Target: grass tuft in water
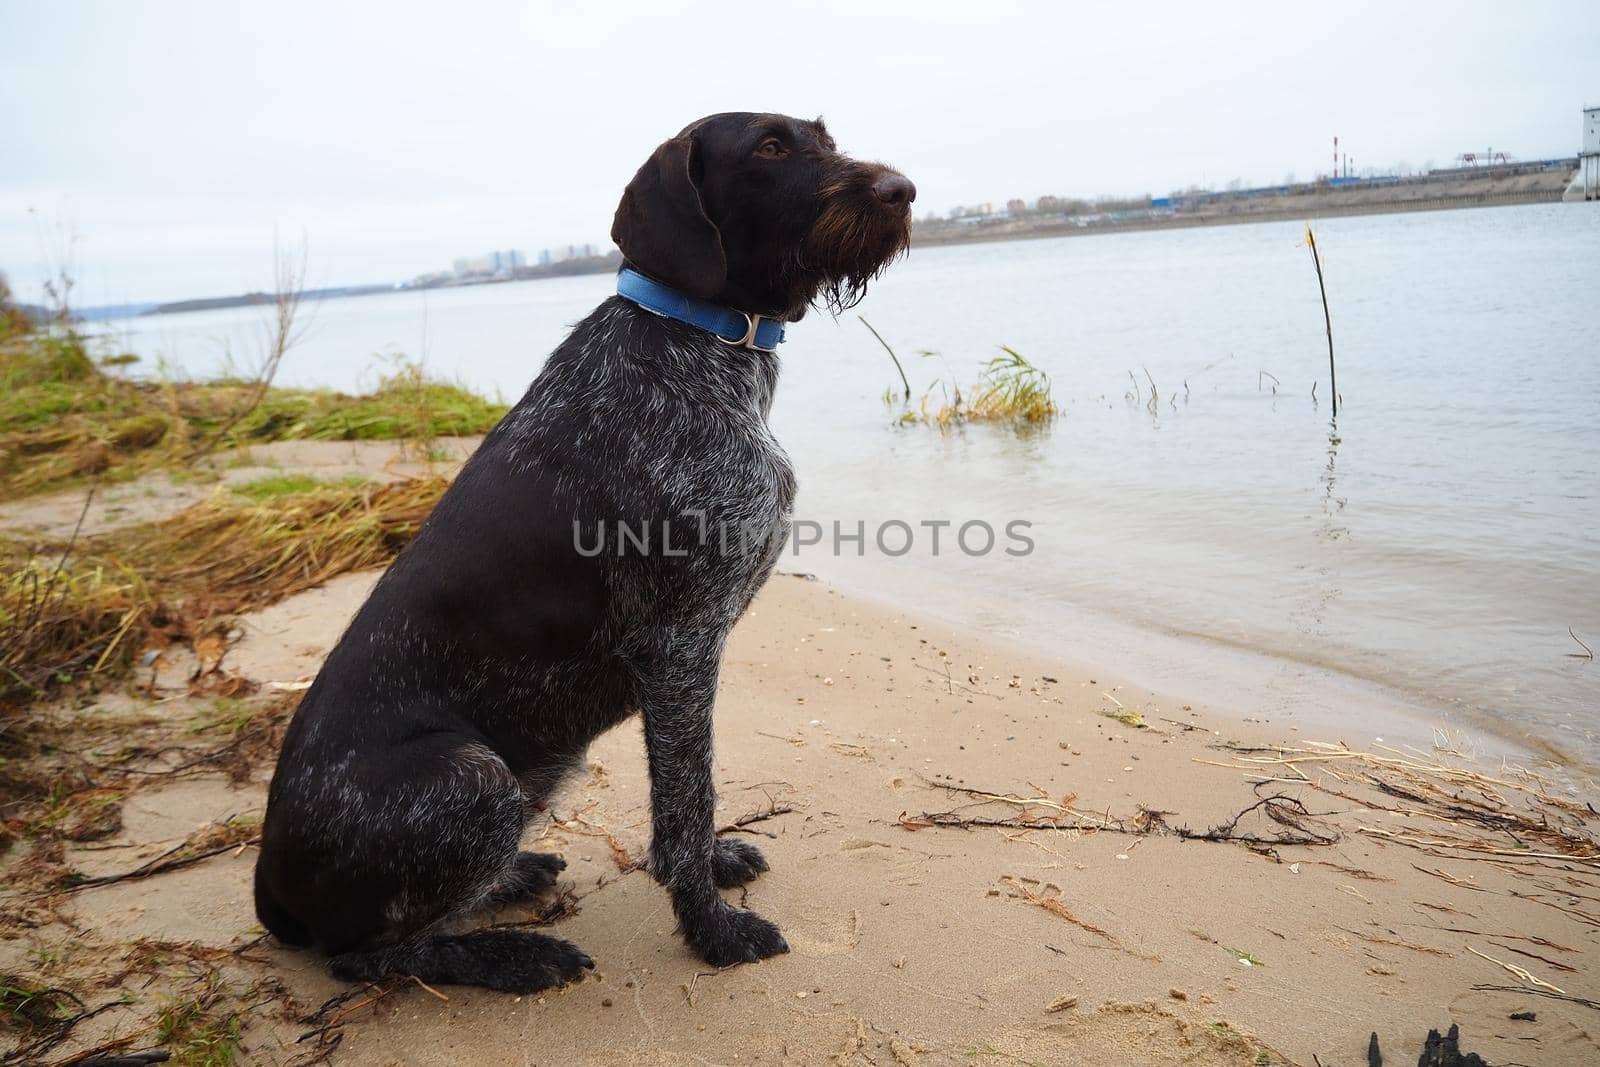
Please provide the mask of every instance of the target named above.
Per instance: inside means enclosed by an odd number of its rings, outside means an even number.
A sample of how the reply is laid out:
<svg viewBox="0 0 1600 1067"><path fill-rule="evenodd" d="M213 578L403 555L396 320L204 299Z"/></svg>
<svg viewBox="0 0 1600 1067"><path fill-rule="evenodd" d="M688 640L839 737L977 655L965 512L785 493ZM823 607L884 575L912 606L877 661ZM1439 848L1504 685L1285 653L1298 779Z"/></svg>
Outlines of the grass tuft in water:
<svg viewBox="0 0 1600 1067"><path fill-rule="evenodd" d="M937 379L924 393L919 406L913 408L906 404L897 421L937 426L941 430L974 422L1006 423L1021 428L1044 426L1060 413L1053 398L1049 375L1009 346L1000 346L1001 354L986 362L977 385L964 393L952 376L948 384L944 379ZM886 390L884 399L887 406L897 406L894 395ZM940 393L935 403L934 392Z"/></svg>

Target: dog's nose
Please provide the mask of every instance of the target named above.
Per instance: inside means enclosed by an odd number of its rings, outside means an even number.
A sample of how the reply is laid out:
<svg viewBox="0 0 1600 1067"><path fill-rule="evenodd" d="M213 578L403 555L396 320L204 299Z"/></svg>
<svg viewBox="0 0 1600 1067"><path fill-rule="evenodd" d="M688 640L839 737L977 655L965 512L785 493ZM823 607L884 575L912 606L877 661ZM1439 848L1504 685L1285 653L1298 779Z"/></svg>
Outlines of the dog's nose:
<svg viewBox="0 0 1600 1067"><path fill-rule="evenodd" d="M905 176L895 173L889 173L879 178L873 185L873 192L880 201L893 206L907 205L916 199L916 186Z"/></svg>

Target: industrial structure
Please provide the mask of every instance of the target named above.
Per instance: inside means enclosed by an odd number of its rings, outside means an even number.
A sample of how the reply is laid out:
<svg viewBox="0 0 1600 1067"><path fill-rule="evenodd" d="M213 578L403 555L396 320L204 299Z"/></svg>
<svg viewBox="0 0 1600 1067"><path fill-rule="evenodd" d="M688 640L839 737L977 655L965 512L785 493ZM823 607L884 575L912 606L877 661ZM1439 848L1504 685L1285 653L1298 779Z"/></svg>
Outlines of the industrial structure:
<svg viewBox="0 0 1600 1067"><path fill-rule="evenodd" d="M1583 114L1583 138L1580 156L1580 168L1584 200L1600 200L1600 107L1587 107Z"/></svg>

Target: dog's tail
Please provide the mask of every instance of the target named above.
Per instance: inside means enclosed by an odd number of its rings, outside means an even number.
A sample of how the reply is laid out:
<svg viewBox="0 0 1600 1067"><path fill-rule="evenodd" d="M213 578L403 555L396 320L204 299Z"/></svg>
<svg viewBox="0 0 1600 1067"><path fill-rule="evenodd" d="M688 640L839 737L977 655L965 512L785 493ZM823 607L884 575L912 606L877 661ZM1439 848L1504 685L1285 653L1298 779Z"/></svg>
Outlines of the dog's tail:
<svg viewBox="0 0 1600 1067"><path fill-rule="evenodd" d="M303 947L311 945L314 940L312 932L284 908L273 895L264 875L262 863L258 860L255 872L254 891L256 913L263 926L281 942L287 945Z"/></svg>
<svg viewBox="0 0 1600 1067"><path fill-rule="evenodd" d="M409 975L430 983L480 986L506 992L525 994L560 985L580 977L583 971L594 967L593 959L569 942L527 931L485 930L454 936L432 936L382 948L348 952L333 957L330 963L333 976L346 981L372 981L390 974Z"/></svg>

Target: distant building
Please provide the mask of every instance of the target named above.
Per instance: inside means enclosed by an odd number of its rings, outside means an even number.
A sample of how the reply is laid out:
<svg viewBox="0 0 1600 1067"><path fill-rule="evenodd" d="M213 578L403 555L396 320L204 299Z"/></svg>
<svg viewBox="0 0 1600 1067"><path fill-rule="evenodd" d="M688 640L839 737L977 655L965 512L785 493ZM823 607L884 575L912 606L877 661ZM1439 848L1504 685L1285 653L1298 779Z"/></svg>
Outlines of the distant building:
<svg viewBox="0 0 1600 1067"><path fill-rule="evenodd" d="M598 249L592 242L584 244L573 244L552 249L543 249L539 255L539 264L548 265L566 262L571 260L597 257L600 253Z"/></svg>
<svg viewBox="0 0 1600 1067"><path fill-rule="evenodd" d="M1027 212L1027 206L1025 201L1020 198L1013 198L1008 200L1006 205L1007 213L1012 216L1020 216Z"/></svg>
<svg viewBox="0 0 1600 1067"><path fill-rule="evenodd" d="M525 257L520 251L510 249L501 251L493 251L480 256L457 258L452 263L453 274L458 277L468 277L507 274L526 265Z"/></svg>

